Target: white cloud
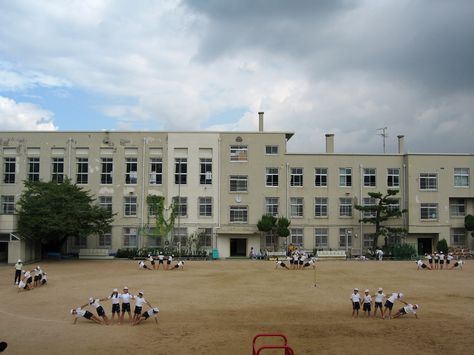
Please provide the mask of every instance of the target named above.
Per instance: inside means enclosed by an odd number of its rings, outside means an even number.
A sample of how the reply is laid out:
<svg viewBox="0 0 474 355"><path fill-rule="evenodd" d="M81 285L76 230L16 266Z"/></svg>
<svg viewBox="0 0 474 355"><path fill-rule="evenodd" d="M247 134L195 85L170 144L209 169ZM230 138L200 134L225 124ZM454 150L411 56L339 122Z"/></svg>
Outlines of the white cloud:
<svg viewBox="0 0 474 355"><path fill-rule="evenodd" d="M0 96L0 128L5 131L12 130L17 130L48 131L58 129L54 126L53 119L53 114L50 112L30 103L20 103L8 98Z"/></svg>

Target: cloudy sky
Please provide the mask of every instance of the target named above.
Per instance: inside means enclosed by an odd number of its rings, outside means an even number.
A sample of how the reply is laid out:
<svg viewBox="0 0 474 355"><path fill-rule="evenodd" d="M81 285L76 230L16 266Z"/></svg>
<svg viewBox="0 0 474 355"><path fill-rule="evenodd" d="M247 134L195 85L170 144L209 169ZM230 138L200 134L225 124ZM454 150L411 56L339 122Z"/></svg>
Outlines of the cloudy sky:
<svg viewBox="0 0 474 355"><path fill-rule="evenodd" d="M387 152L396 152L396 135L404 134L408 152L474 152L474 0L391 0L356 1L346 0L228 0L137 1L119 0L1 0L0 8L0 130L226 130L258 130L258 111L265 111L265 130L295 132L288 149L293 152L324 152L324 133L335 133L335 152L382 152L382 138L375 129L387 126Z"/></svg>

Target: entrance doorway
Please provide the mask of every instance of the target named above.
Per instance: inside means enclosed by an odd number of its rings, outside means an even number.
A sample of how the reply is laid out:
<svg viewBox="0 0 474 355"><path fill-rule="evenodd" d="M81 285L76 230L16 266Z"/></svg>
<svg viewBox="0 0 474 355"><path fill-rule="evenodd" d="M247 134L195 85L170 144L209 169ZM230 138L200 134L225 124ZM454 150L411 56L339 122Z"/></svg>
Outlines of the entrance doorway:
<svg viewBox="0 0 474 355"><path fill-rule="evenodd" d="M418 238L418 254L421 255L426 253L431 254L432 252L432 243L433 239L431 238Z"/></svg>
<svg viewBox="0 0 474 355"><path fill-rule="evenodd" d="M230 256L233 257L246 257L247 243L247 239L239 238L234 238L230 239Z"/></svg>

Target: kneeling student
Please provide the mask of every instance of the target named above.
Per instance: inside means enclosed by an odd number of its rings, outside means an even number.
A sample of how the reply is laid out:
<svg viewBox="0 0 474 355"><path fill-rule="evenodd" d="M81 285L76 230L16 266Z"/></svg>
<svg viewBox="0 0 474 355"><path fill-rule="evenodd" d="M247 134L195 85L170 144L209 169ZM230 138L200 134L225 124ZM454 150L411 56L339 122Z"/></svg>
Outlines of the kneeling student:
<svg viewBox="0 0 474 355"><path fill-rule="evenodd" d="M275 269L280 268L284 268L289 270L288 266L282 261L278 260L277 259Z"/></svg>
<svg viewBox="0 0 474 355"><path fill-rule="evenodd" d="M416 261L417 269L418 270L423 269L427 269L431 270L431 267L428 266L421 261L423 260L418 260Z"/></svg>
<svg viewBox="0 0 474 355"><path fill-rule="evenodd" d="M309 267L311 266L314 270L316 266L316 260L313 258L311 258L311 259L303 264L303 268Z"/></svg>
<svg viewBox="0 0 474 355"><path fill-rule="evenodd" d="M82 306L79 308L83 308L87 306L92 306L96 308L96 311L99 317L102 317L103 320L106 325L109 325L109 321L108 317L107 317L104 309L100 304L99 302L107 300L105 299L107 298L99 299L95 299L91 297L90 299L89 297L89 303Z"/></svg>
<svg viewBox="0 0 474 355"><path fill-rule="evenodd" d="M184 268L184 261L179 261L175 266L174 264L174 268L173 266L170 270L179 269L183 270Z"/></svg>
<svg viewBox="0 0 474 355"><path fill-rule="evenodd" d="M139 261L138 263L139 269L151 270L149 271L153 270L147 266L144 261Z"/></svg>
<svg viewBox="0 0 474 355"><path fill-rule="evenodd" d="M70 310L71 315L74 315L75 317L73 324L76 324L77 320L79 317L83 317L87 319L95 322L99 324L102 324L101 320L90 312L86 310L84 310L80 307L78 307L78 308Z"/></svg>
<svg viewBox="0 0 474 355"><path fill-rule="evenodd" d="M456 268L460 267L459 268L462 270L464 262L463 260L459 260L455 262L454 262L453 266L450 267L450 269Z"/></svg>
<svg viewBox="0 0 474 355"><path fill-rule="evenodd" d="M393 316L393 318L397 318L404 315L409 314L414 314L415 318L418 318L416 313L419 307L417 304L411 305L413 304L409 304L403 301L400 301L406 305L405 307L400 308L398 312Z"/></svg>
<svg viewBox="0 0 474 355"><path fill-rule="evenodd" d="M151 308L146 312L145 312L137 319L133 325L137 325L138 324L144 320L146 320L151 317L155 317L155 322L158 323L157 318L156 318L159 312L159 310L156 306L155 308Z"/></svg>

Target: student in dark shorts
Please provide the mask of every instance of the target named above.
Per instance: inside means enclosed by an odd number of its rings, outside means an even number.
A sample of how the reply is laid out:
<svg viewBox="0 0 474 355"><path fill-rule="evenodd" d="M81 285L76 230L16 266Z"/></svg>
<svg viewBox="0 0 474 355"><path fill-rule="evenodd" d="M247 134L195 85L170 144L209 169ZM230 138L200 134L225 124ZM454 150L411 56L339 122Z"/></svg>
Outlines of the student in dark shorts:
<svg viewBox="0 0 474 355"><path fill-rule="evenodd" d="M99 299L95 299L92 297L90 298L89 299L89 303L86 304L80 307L81 309L87 306L92 306L96 308L96 311L99 317L101 317L106 325L110 324L109 323L109 320L106 314L104 309L100 304L99 302L104 301L108 298Z"/></svg>
<svg viewBox="0 0 474 355"><path fill-rule="evenodd" d="M434 255L434 259L435 269L438 269L439 261L439 255L437 251L436 251Z"/></svg>
<svg viewBox="0 0 474 355"><path fill-rule="evenodd" d="M426 257L428 260L429 265L432 270L433 265L432 267L433 261L433 255L431 254L426 254Z"/></svg>
<svg viewBox="0 0 474 355"><path fill-rule="evenodd" d="M147 318L153 317L155 318L155 322L158 323L157 318L156 318L159 312L159 310L156 306L155 308L151 308L146 312L145 312L137 319L133 325L136 325L143 321L149 319Z"/></svg>
<svg viewBox="0 0 474 355"><path fill-rule="evenodd" d="M95 316L90 312L86 310L83 310L80 306L79 308L73 309L70 310L71 315L75 316L75 318L73 324L76 324L78 318L80 317L84 317L84 318L95 322L99 324L102 324L101 320L96 316Z"/></svg>
<svg viewBox="0 0 474 355"><path fill-rule="evenodd" d="M388 317L391 318L391 314L394 303L398 300L402 301L401 300L401 299L403 296L403 294L398 292L394 293L392 293L392 294L386 301L384 306L385 306L383 314L383 316L384 318L387 311L388 310L389 312Z"/></svg>
<svg viewBox="0 0 474 355"><path fill-rule="evenodd" d="M404 315L409 314L414 314L415 318L418 318L417 313L417 309L418 311L419 307L417 304L411 305L413 304L409 304L403 301L400 301L405 304L405 306L399 309L399 310L393 317L393 318L397 318Z"/></svg>
<svg viewBox="0 0 474 355"><path fill-rule="evenodd" d="M107 299L111 300L112 304L112 311L111 322L113 323L115 315L116 314L119 321L120 323L120 296L117 289L113 289L113 291L110 296L107 297Z"/></svg>
<svg viewBox="0 0 474 355"><path fill-rule="evenodd" d="M353 295L352 293L350 297L352 304L352 317L358 317L359 313L360 306L361 300L361 296L360 296L358 288L354 288Z"/></svg>
<svg viewBox="0 0 474 355"><path fill-rule="evenodd" d="M158 256L158 262L157 269L161 268L160 267L160 265L163 265L163 269L164 267L164 255L160 252Z"/></svg>
<svg viewBox="0 0 474 355"><path fill-rule="evenodd" d="M278 267L283 268L284 268L289 270L288 266L282 261L277 260L276 263L275 269L280 268Z"/></svg>
<svg viewBox="0 0 474 355"><path fill-rule="evenodd" d="M150 254L148 254L148 262L149 260L154 271L156 269L154 257Z"/></svg>
<svg viewBox="0 0 474 355"><path fill-rule="evenodd" d="M123 293L119 294L122 301L121 314L119 323L120 325L123 321L125 312L127 312L129 317L129 323L133 322L132 321L131 311L130 302L135 296L131 295L127 286L126 285L123 289Z"/></svg>

